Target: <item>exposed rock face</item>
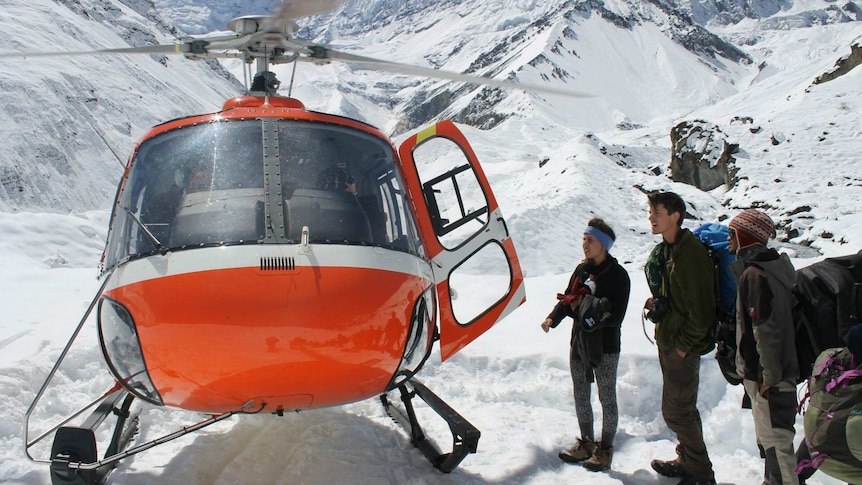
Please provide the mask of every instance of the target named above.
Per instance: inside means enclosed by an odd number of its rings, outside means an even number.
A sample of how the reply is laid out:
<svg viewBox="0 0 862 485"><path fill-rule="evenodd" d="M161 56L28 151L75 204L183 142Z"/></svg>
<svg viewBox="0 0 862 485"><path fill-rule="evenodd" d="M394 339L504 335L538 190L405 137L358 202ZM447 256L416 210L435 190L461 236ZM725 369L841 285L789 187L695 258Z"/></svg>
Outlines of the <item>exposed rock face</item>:
<svg viewBox="0 0 862 485"><path fill-rule="evenodd" d="M467 124L483 129L491 129L506 120L510 116L503 114L497 113L493 108L496 104L506 97L507 93L499 88L485 87L479 95L473 98L467 107L459 112L455 118L456 122Z"/></svg>
<svg viewBox="0 0 862 485"><path fill-rule="evenodd" d="M835 23L840 23L860 20L860 8L854 0L838 1L832 0L833 4L820 8L814 5L809 9L789 13L797 2L790 0L688 0L686 1L673 1L677 8L689 14L698 24L705 25L712 23L723 25L736 24L747 18L765 20L760 27L766 29L782 29L806 27Z"/></svg>
<svg viewBox="0 0 862 485"><path fill-rule="evenodd" d="M702 120L680 122L671 131L672 152L671 157L671 176L674 181L690 184L704 191L708 191L723 185L730 187L734 186L736 170L735 160L732 154L738 150L738 145L728 143L725 134L716 126Z"/></svg>
<svg viewBox="0 0 862 485"><path fill-rule="evenodd" d="M849 72L854 68L862 64L862 41L860 41L851 46L851 53L847 56L843 57L837 61L833 69L816 78L813 84L819 84L827 82L837 78Z"/></svg>

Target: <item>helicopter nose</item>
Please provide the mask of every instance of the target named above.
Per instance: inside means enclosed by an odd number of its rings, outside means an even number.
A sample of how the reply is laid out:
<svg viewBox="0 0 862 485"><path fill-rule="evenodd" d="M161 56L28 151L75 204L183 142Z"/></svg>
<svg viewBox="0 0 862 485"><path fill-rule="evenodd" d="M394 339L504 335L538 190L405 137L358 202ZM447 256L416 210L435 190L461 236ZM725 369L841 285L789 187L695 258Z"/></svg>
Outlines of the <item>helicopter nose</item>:
<svg viewBox="0 0 862 485"><path fill-rule="evenodd" d="M358 267L312 265L306 258L296 258L296 265L282 270L262 269L258 260L254 267L227 268L149 279L108 291L110 298L123 304L136 319L145 368L165 405L196 411L217 413L240 410L249 402L265 407L268 412L329 406L362 400L383 393L401 364L416 300L431 282L415 274ZM209 249L172 253L174 260L198 252L198 259ZM221 257L233 248L212 248Z"/></svg>

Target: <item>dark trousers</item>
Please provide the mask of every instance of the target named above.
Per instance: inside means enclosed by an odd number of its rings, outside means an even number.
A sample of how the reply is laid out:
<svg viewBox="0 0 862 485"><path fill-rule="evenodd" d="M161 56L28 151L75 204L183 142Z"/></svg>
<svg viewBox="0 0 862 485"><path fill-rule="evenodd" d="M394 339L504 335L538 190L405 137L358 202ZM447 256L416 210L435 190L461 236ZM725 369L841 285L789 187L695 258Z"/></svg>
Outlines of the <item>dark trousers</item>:
<svg viewBox="0 0 862 485"><path fill-rule="evenodd" d="M695 477L705 479L714 479L714 474L703 439L701 418L696 406L699 383L700 356L690 353L684 358L677 355L676 350L659 348L659 362L661 367L663 380L662 399L662 415L667 425L678 437L677 455L688 473Z"/></svg>

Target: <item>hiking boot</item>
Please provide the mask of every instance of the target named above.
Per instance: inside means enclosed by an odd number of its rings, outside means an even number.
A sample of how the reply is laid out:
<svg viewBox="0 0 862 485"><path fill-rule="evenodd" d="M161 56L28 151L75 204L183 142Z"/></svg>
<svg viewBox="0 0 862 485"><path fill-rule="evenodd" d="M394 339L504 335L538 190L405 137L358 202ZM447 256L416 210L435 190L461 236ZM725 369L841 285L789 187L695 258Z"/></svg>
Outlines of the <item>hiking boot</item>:
<svg viewBox="0 0 862 485"><path fill-rule="evenodd" d="M580 463L592 457L597 448L597 444L590 440L585 440L578 438L574 446L571 449L558 453L561 460L567 463Z"/></svg>
<svg viewBox="0 0 862 485"><path fill-rule="evenodd" d="M679 458L667 461L659 460L652 460L651 467L658 473L666 477L677 477L690 478L689 474L685 469Z"/></svg>
<svg viewBox="0 0 862 485"><path fill-rule="evenodd" d="M700 478L692 476L684 479L677 484L680 485L716 485L715 479L707 478Z"/></svg>
<svg viewBox="0 0 862 485"><path fill-rule="evenodd" d="M605 448L598 447L594 452L593 456L583 463L583 467L591 471L605 471L610 469L613 455L613 447Z"/></svg>

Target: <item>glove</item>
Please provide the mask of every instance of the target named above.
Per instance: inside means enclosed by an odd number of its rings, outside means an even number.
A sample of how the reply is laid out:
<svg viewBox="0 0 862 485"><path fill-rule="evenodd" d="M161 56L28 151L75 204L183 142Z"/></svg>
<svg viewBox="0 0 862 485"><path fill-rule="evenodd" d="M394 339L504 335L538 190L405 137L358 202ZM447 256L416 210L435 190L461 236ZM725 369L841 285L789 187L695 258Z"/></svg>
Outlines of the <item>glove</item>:
<svg viewBox="0 0 862 485"><path fill-rule="evenodd" d="M587 295L591 294L590 288L581 283L580 277L579 276L574 279L571 289L565 294L558 293L557 298L558 300L567 304L571 304L575 300L581 296Z"/></svg>
<svg viewBox="0 0 862 485"><path fill-rule="evenodd" d="M565 303L566 304L570 304L581 296L582 295L574 295L562 294L558 293L557 295L557 299L561 302Z"/></svg>

